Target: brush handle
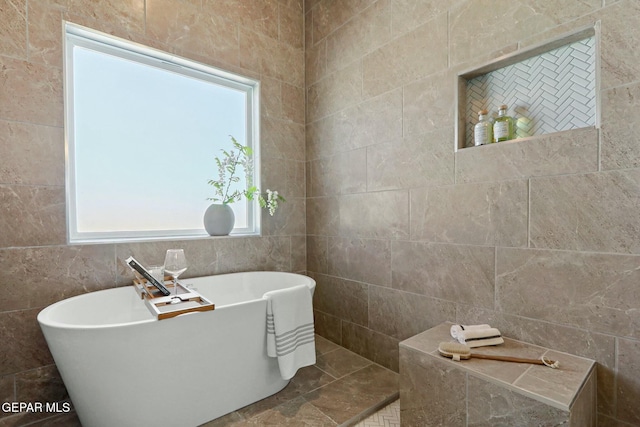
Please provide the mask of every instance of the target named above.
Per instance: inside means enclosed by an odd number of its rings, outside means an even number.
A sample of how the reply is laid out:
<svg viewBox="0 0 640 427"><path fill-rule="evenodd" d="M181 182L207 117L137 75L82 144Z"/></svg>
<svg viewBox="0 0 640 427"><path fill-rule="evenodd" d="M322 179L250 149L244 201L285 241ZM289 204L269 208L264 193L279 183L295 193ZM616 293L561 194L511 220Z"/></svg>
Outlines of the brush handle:
<svg viewBox="0 0 640 427"><path fill-rule="evenodd" d="M546 365L541 359L536 359L522 358L507 356L493 355L472 353L471 356L473 358L494 360L510 362L523 363L527 363L541 365ZM547 362L552 364L556 362L548 360Z"/></svg>

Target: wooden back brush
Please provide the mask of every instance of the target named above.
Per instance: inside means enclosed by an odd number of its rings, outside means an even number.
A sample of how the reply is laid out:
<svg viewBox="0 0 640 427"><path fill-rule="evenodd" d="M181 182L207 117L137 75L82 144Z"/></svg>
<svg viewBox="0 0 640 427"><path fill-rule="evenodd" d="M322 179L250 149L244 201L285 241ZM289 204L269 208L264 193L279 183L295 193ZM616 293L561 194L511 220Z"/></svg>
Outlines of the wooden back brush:
<svg viewBox="0 0 640 427"><path fill-rule="evenodd" d="M484 354L471 353L471 349L466 345L453 342L441 342L438 349L439 353L443 356L451 358L455 361L465 360L473 358L494 360L519 363L527 363L547 366L554 369L559 368L559 361L547 360L544 356L539 359L520 358L516 357Z"/></svg>

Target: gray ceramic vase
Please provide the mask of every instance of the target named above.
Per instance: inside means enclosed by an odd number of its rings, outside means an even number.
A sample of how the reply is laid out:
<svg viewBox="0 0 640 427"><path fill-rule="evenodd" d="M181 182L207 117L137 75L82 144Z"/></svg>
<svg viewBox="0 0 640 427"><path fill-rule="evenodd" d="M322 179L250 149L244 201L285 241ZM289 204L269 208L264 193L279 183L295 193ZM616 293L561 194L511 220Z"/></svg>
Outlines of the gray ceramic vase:
<svg viewBox="0 0 640 427"><path fill-rule="evenodd" d="M231 207L224 204L212 204L206 209L204 216L204 227L208 234L212 236L224 236L229 234L233 229L235 221L235 216Z"/></svg>

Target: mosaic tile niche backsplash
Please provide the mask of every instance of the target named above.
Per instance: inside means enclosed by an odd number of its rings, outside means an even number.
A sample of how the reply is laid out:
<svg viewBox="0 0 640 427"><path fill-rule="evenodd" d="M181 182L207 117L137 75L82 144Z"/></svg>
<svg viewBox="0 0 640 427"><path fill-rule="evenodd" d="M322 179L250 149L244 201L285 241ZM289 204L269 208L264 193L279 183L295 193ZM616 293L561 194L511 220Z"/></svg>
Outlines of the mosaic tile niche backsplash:
<svg viewBox="0 0 640 427"><path fill-rule="evenodd" d="M540 135L567 130L594 126L596 114L595 37L589 37L509 66L498 69L469 80L466 86L468 100L466 114L466 147L473 146L473 126L478 122L478 111L486 108L495 119L500 104L508 105L508 114L516 119L522 118L527 119L528 126L519 128L516 138Z"/></svg>

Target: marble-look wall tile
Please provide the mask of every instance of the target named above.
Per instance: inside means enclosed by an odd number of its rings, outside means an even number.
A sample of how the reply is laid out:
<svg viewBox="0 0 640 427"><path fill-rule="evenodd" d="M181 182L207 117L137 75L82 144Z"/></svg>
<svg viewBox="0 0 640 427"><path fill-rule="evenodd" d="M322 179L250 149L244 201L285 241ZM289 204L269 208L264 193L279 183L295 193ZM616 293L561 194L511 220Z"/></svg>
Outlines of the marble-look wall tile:
<svg viewBox="0 0 640 427"><path fill-rule="evenodd" d="M53 360L36 318L41 308L36 309L0 312L0 340L3 344L0 348L0 376L21 372L43 366L52 364Z"/></svg>
<svg viewBox="0 0 640 427"><path fill-rule="evenodd" d="M467 0L451 0L447 2L443 2L438 0L429 0L418 2L414 0L392 0L392 29L394 35L403 34L417 27L430 21L439 15L447 13L448 9L456 4Z"/></svg>
<svg viewBox="0 0 640 427"><path fill-rule="evenodd" d="M283 93L282 87L283 85L281 81L268 77L262 77L260 80L260 111L261 117L266 117L278 119L284 119L283 114L283 109L284 105L282 97Z"/></svg>
<svg viewBox="0 0 640 427"><path fill-rule="evenodd" d="M216 241L215 246L215 250L218 264L217 273L226 273L246 271L272 270L275 271L291 271L291 251L290 238L286 236L275 236L273 237L245 237L221 239Z"/></svg>
<svg viewBox="0 0 640 427"><path fill-rule="evenodd" d="M447 15L443 14L429 22L381 47L370 54L365 56L363 60L363 90L365 98L378 95L447 68L448 55L447 44L448 37L447 24ZM429 55L422 55L421 52L429 52Z"/></svg>
<svg viewBox="0 0 640 427"><path fill-rule="evenodd" d="M323 40L322 42L313 46L307 46L305 49L305 77L306 85L309 86L321 79L327 74L327 42ZM310 14L307 14L307 20L308 18Z"/></svg>
<svg viewBox="0 0 640 427"><path fill-rule="evenodd" d="M362 65L361 61L357 61L333 73L328 74L322 79L307 87L307 102L306 106L307 112L307 122L312 122L351 106L358 104L362 99Z"/></svg>
<svg viewBox="0 0 640 427"><path fill-rule="evenodd" d="M638 130L640 123L640 84L634 84L603 91L601 96L602 116L602 131L601 164L603 170L634 168L640 167L640 134Z"/></svg>
<svg viewBox="0 0 640 427"><path fill-rule="evenodd" d="M636 425L640 424L640 410L637 397L640 395L640 378L637 373L640 372L640 341L634 340L618 339L618 367L617 390L617 417L626 422Z"/></svg>
<svg viewBox="0 0 640 427"><path fill-rule="evenodd" d="M55 365L46 366L17 374L16 375L16 402L36 402L49 403L60 402L60 409L63 402L69 402L69 395ZM63 415L61 419L51 416L55 414L47 410L40 412L23 412L10 419L12 421L5 425L58 425L68 427L80 426L80 422L73 411ZM73 402L70 407L73 409ZM36 420L44 420L39 422Z"/></svg>
<svg viewBox="0 0 640 427"><path fill-rule="evenodd" d="M622 171L617 171L545 178L533 178L531 182L530 197L531 201L530 236L531 247L590 251L613 252L639 254L640 247L640 168Z"/></svg>
<svg viewBox="0 0 640 427"><path fill-rule="evenodd" d="M407 239L409 235L409 193L405 190L352 194L339 197L338 220L339 220L338 233L343 236L368 238L389 239Z"/></svg>
<svg viewBox="0 0 640 427"><path fill-rule="evenodd" d="M307 269L307 259L306 240L306 236L302 235L302 236L290 236L291 244L291 271L297 273L301 274L305 274Z"/></svg>
<svg viewBox="0 0 640 427"><path fill-rule="evenodd" d="M21 310L46 306L62 299L87 292L103 289L115 286L115 254L114 247L110 245L83 245L81 246L59 246L7 249L0 249L0 270L4 272L3 277L0 281L0 290L3 296L0 302L0 311Z"/></svg>
<svg viewBox="0 0 640 427"><path fill-rule="evenodd" d="M615 4L609 9L604 9L601 15L601 44L600 48L601 56L601 88L607 89L637 81L640 70L640 52L638 52L637 45L640 40L640 4L633 0L625 0Z"/></svg>
<svg viewBox="0 0 640 427"><path fill-rule="evenodd" d="M63 186L65 181L64 174L64 140L63 129L56 127L32 125L24 123L0 120L0 158L4 160L0 166L0 184L26 184Z"/></svg>
<svg viewBox="0 0 640 427"><path fill-rule="evenodd" d="M456 154L456 182L460 183L525 178L533 176L547 176L551 175L593 172L598 171L598 132L594 127L551 134L531 140L507 142L468 149L459 150Z"/></svg>
<svg viewBox="0 0 640 427"><path fill-rule="evenodd" d="M369 286L363 283L331 276L318 274L314 274L313 277L316 281L316 288L314 292L313 301L314 309L353 323L359 324L363 326L367 326L369 317L368 310L369 290Z"/></svg>
<svg viewBox="0 0 640 427"><path fill-rule="evenodd" d="M307 270L318 273L327 274L328 272L328 237L324 236L319 236L307 235L306 241L307 247Z"/></svg>
<svg viewBox="0 0 640 427"><path fill-rule="evenodd" d="M399 340L377 332L362 326L348 322L342 322L342 346L370 360L396 372L399 372L399 357L398 346Z"/></svg>
<svg viewBox="0 0 640 427"><path fill-rule="evenodd" d="M570 419L569 421L571 426L597 426L596 405L596 376L592 373L586 381L582 388L581 392L577 395L571 411Z"/></svg>
<svg viewBox="0 0 640 427"><path fill-rule="evenodd" d="M296 2L288 4L280 2L278 10L279 16L279 30L278 39L283 42L295 48L303 49L304 36L304 18L302 5Z"/></svg>
<svg viewBox="0 0 640 427"><path fill-rule="evenodd" d="M239 51L238 53L240 66L256 71L264 75L284 81L297 87L303 87L305 74L304 71L304 54L302 50L260 34L252 32L241 27L239 30Z"/></svg>
<svg viewBox="0 0 640 427"><path fill-rule="evenodd" d="M327 67L330 72L334 71L372 51L376 48L386 43L391 37L390 0L378 0L371 6L339 28L327 37Z"/></svg>
<svg viewBox="0 0 640 427"><path fill-rule="evenodd" d="M261 162L261 189L266 190L266 189L277 190L285 199L294 198L305 197L306 193L306 171L305 162L288 160L281 158L262 157Z"/></svg>
<svg viewBox="0 0 640 427"><path fill-rule="evenodd" d="M261 148L262 156L290 160L301 161L305 161L305 149L304 145L305 137L304 133L305 129L304 125L287 121L280 120L269 118L263 118L261 122Z"/></svg>
<svg viewBox="0 0 640 427"><path fill-rule="evenodd" d="M237 0L202 0L202 8L204 13L211 16L220 16L238 25L248 29L270 37L274 39L278 39L279 27L279 13L278 2L275 0L265 0L258 2L248 2Z"/></svg>
<svg viewBox="0 0 640 427"><path fill-rule="evenodd" d="M310 162L309 185L309 197L330 196L360 192L365 192L367 185L367 153L365 148L345 152L331 157L314 160Z"/></svg>
<svg viewBox="0 0 640 427"><path fill-rule="evenodd" d="M26 59L27 55L27 4L26 0L8 0L4 2L4 6L0 11L0 19L3 23L0 27L0 54L3 56L8 56L22 59Z"/></svg>
<svg viewBox="0 0 640 427"><path fill-rule="evenodd" d="M347 2L336 0L327 0L323 1L317 1L313 7L313 39L315 43L319 42L356 15L374 3L379 0L355 0Z"/></svg>
<svg viewBox="0 0 640 427"><path fill-rule="evenodd" d="M200 3L191 1L177 2L173 0L147 0L146 5L146 33L150 37L174 48L211 56L221 61L234 65L240 65L239 54L240 46L238 26L218 16L206 14L202 11Z"/></svg>
<svg viewBox="0 0 640 427"><path fill-rule="evenodd" d="M141 34L145 32L145 19L149 16L144 13L149 11L148 6L158 0L148 0L145 5L145 0L106 0L102 1L86 0L64 0L59 3L75 13L90 17L97 21L101 21L110 25L116 26L128 32L133 32Z"/></svg>
<svg viewBox="0 0 640 427"><path fill-rule="evenodd" d="M612 418L601 414L597 414L597 422L598 422L597 426L600 427L637 427L633 424L625 423L617 419Z"/></svg>
<svg viewBox="0 0 640 427"><path fill-rule="evenodd" d="M453 366L449 363L441 362L428 355L421 355L400 346L400 417L403 425L412 426L434 426L463 427L467 426L466 402L467 376L464 371Z"/></svg>
<svg viewBox="0 0 640 427"><path fill-rule="evenodd" d="M563 425L569 420L569 413L514 392L508 389L472 376L468 376L467 400L468 406L468 416L467 425L475 427L491 427L499 423L510 426L523 425Z"/></svg>
<svg viewBox="0 0 640 427"><path fill-rule="evenodd" d="M305 223L306 219L306 204L304 198L293 198L289 197L285 202L280 202L277 210L273 216L270 216L267 209L262 209L262 226L261 230L263 235L268 236L284 235L293 236L303 236L306 231Z"/></svg>
<svg viewBox="0 0 640 427"><path fill-rule="evenodd" d="M308 50L312 48L314 44L313 41L313 18L312 20L313 15L311 10L303 7L304 17L304 43L305 57ZM306 79L306 82L309 83L309 79Z"/></svg>
<svg viewBox="0 0 640 427"><path fill-rule="evenodd" d="M0 56L0 85L3 89L0 93L0 118L15 121L62 127L63 120L62 69L44 66Z"/></svg>
<svg viewBox="0 0 640 427"><path fill-rule="evenodd" d="M448 129L441 129L427 134L383 143L367 147L367 191L373 191L390 190L404 188L410 188L441 184L453 184L454 174L454 156L451 143L453 138L452 131Z"/></svg>
<svg viewBox="0 0 640 427"><path fill-rule="evenodd" d="M314 8L316 5L317 4L321 2L323 0L304 0L304 8L305 12L307 12Z"/></svg>
<svg viewBox="0 0 640 427"><path fill-rule="evenodd" d="M59 402L69 398L67 391L58 371L54 365L51 365L16 374L16 393L17 401L22 402Z"/></svg>
<svg viewBox="0 0 640 427"><path fill-rule="evenodd" d="M327 254L328 258L328 274L362 282L384 286L391 286L391 242L387 240L380 240L336 237L329 237Z"/></svg>
<svg viewBox="0 0 640 427"><path fill-rule="evenodd" d="M331 156L343 152L364 147L380 142L398 139L402 137L402 93L400 89L370 99L319 120L307 126L307 159L310 160L318 158Z"/></svg>
<svg viewBox="0 0 640 427"><path fill-rule="evenodd" d="M283 119L292 121L303 125L305 121L305 89L297 86L282 82L282 115Z"/></svg>
<svg viewBox="0 0 640 427"><path fill-rule="evenodd" d="M0 404L7 402L12 402L16 401L15 394L15 384L14 375L7 375L5 376L0 376ZM0 413L0 418L8 415L5 413Z"/></svg>
<svg viewBox="0 0 640 427"><path fill-rule="evenodd" d="M640 275L640 257L636 256L542 250L498 248L496 278L497 308L506 313L568 325L621 336L640 337L640 318L634 309L636 302L630 295L634 295Z"/></svg>
<svg viewBox="0 0 640 427"><path fill-rule="evenodd" d="M527 246L528 192L527 182L523 180L492 183L483 183L436 187L411 190L411 239L478 245Z"/></svg>
<svg viewBox="0 0 640 427"><path fill-rule="evenodd" d="M486 247L442 244L436 243L395 241L392 244L392 288L455 302L460 302L493 309L494 301L494 267L495 252L494 248Z"/></svg>
<svg viewBox="0 0 640 427"><path fill-rule="evenodd" d="M0 184L0 210L4 214L0 218L0 247L38 246L45 245L64 244L66 240L65 196L63 187L41 187Z"/></svg>
<svg viewBox="0 0 640 427"><path fill-rule="evenodd" d="M380 333L402 340L410 337L445 321L455 319L455 304L453 303L429 297L372 285L369 291L369 328Z"/></svg>
<svg viewBox="0 0 640 427"><path fill-rule="evenodd" d="M450 73L442 72L413 83L407 84L403 89L403 125L404 129L403 133L405 137L425 134L438 129L454 129L454 114L455 110L454 87L454 78Z"/></svg>
<svg viewBox="0 0 640 427"><path fill-rule="evenodd" d="M519 40L544 31L564 22L570 21L600 8L602 4L600 0L569 0L561 2L541 2L533 0L514 2L507 0L497 0L490 3L470 1L460 3L450 8L450 21L449 28L451 36L450 45L451 64L457 64L507 45L515 40Z"/></svg>
<svg viewBox="0 0 640 427"><path fill-rule="evenodd" d="M314 326L316 334L317 334L337 344L341 344L342 338L341 325L343 321L339 318L315 309L314 310Z"/></svg>
<svg viewBox="0 0 640 427"><path fill-rule="evenodd" d="M344 138L342 143L349 147L358 148L393 139L402 138L402 90L394 90L363 102L334 116L336 133L334 137L339 141Z"/></svg>
<svg viewBox="0 0 640 427"><path fill-rule="evenodd" d="M307 232L308 235L337 235L339 222L339 202L337 197L321 197L317 198L306 198L307 210L306 214Z"/></svg>
<svg viewBox="0 0 640 427"><path fill-rule="evenodd" d="M62 68L63 55L62 51L61 22L64 17L65 9L52 5L48 2L43 0L29 1L28 38L28 57L30 62L36 62L60 68Z"/></svg>

